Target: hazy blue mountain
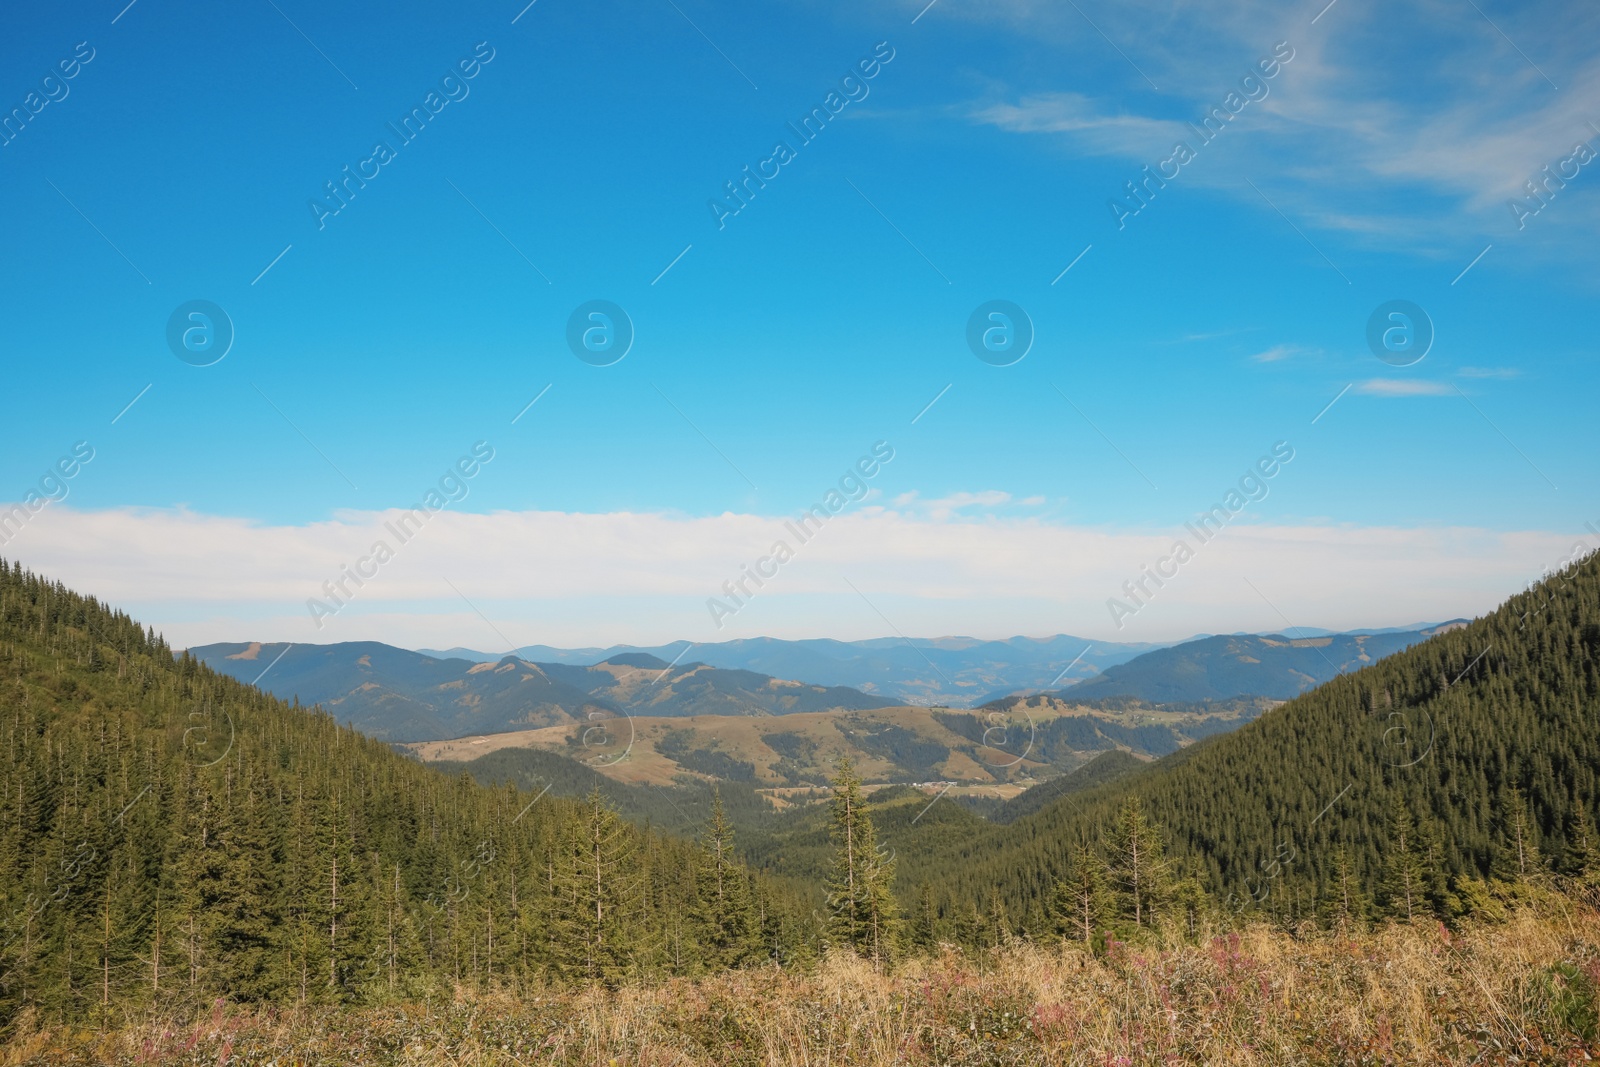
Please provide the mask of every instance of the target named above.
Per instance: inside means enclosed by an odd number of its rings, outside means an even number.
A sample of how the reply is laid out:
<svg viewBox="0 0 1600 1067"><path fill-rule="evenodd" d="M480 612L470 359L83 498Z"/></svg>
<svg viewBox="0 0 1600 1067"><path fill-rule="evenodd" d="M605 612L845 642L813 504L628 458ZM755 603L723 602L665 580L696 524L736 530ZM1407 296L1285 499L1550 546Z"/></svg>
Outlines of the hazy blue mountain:
<svg viewBox="0 0 1600 1067"><path fill-rule="evenodd" d="M1377 631L1293 638L1282 635L1227 635L1208 637L1150 652L1104 670L1100 675L1052 695L1064 701L1085 702L1124 697L1157 704L1227 700L1247 695L1287 700L1337 676L1363 667L1435 635L1466 624L1458 621L1419 630L1402 632Z"/></svg>
<svg viewBox="0 0 1600 1067"><path fill-rule="evenodd" d="M351 642L326 645L221 643L188 650L211 667L284 698L324 706L332 715L372 736L389 741L425 741L540 727L627 714L657 716L781 714L839 709L866 710L890 706L895 702L844 687L819 686L773 678L754 672L713 668L697 661L673 665L648 654L622 654L590 666L530 662L510 656L490 661L435 657L374 642Z"/></svg>
<svg viewBox="0 0 1600 1067"><path fill-rule="evenodd" d="M670 662L685 654L710 666L804 680L817 685L850 687L901 704L971 706L1020 690L1039 691L1086 677L1163 645L1148 643L1098 643L1065 634L1044 638L1015 637L995 642L963 637L903 640L897 637L848 642L828 639L792 640L757 638L696 645L681 641L650 647L619 645L609 648L559 649L538 645L515 650L519 657L539 663L591 664L624 653L646 653ZM500 655L458 648L445 651L420 650L423 655L493 661Z"/></svg>
<svg viewBox="0 0 1600 1067"><path fill-rule="evenodd" d="M699 644L680 641L658 646L615 645L608 648L561 649L539 644L517 649L515 655L530 662L587 665L627 653L643 653L671 662L686 654L710 666L798 679L823 686L846 686L902 704L974 707L1017 693L1041 693L1095 677L1136 657L1178 644L1096 642L1065 634L1044 638L1015 637L994 642L965 637L904 640L897 637L853 641L758 638ZM1294 637L1379 636L1433 631L1442 624L1419 624L1409 627L1354 630L1337 634L1317 628L1295 628ZM421 649L423 655L491 662L504 654L457 648L441 651ZM1215 635L1200 634L1188 643Z"/></svg>

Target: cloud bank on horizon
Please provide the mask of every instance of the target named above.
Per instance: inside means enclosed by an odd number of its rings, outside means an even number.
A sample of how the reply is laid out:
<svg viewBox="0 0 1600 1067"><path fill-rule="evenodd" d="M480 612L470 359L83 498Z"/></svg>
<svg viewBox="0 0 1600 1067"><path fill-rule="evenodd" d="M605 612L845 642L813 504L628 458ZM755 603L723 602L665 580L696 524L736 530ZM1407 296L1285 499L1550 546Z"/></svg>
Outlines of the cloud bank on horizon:
<svg viewBox="0 0 1600 1067"><path fill-rule="evenodd" d="M1094 528L970 513L936 518L946 503L920 508L867 503L817 524L797 526L797 518L734 514L700 517L654 513L440 512L418 527L403 509L345 515L303 526L275 526L172 509L46 510L28 530L30 564L153 619L180 647L230 639L311 643L374 639L406 647L470 646L493 652L539 643L566 646L718 641L744 637L1039 636L1062 632L1117 642L1171 641L1200 632L1271 631L1303 626L1350 629L1475 616L1577 552L1600 548L1600 531L1577 538L1541 532L1267 524L1239 517L1220 529L1214 514L1173 531ZM779 541L795 550L785 566L762 565ZM736 598L739 611L718 613L707 606ZM1191 557L1178 566L1173 548L1187 543ZM758 586L747 575L772 571Z"/></svg>

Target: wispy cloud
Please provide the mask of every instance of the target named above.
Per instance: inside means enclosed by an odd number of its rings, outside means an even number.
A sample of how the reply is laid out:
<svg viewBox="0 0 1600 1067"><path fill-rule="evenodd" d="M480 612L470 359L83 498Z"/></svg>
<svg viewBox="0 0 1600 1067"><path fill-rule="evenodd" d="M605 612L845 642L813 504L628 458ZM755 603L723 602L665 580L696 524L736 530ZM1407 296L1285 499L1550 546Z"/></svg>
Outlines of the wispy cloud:
<svg viewBox="0 0 1600 1067"><path fill-rule="evenodd" d="M1184 123L1136 115L1102 112L1100 103L1085 95L1069 92L1056 92L1025 96L1015 103L996 103L974 107L969 114L973 121L1016 133L1071 133L1083 147L1102 155L1115 156L1137 155L1149 152L1152 145L1166 145L1188 132Z"/></svg>
<svg viewBox="0 0 1600 1067"><path fill-rule="evenodd" d="M1249 357L1253 361L1262 363L1277 362L1309 351L1302 346L1291 344L1280 344L1254 354Z"/></svg>
<svg viewBox="0 0 1600 1067"><path fill-rule="evenodd" d="M1396 379L1371 379L1358 383L1355 388L1356 393L1374 396L1387 397L1449 396L1455 393L1454 388L1446 383L1426 380Z"/></svg>
<svg viewBox="0 0 1600 1067"><path fill-rule="evenodd" d="M940 498L914 501L918 511L937 521L946 521L962 512L977 509L994 509L1011 503L1012 495L997 489L977 492L956 492Z"/></svg>
<svg viewBox="0 0 1600 1067"><path fill-rule="evenodd" d="M1207 150L1207 166L1186 168L1182 182L1249 200L1239 175L1254 175L1284 211L1313 228L1339 231L1368 244L1407 247L1441 255L1460 256L1464 234L1519 232L1506 202L1544 167L1570 155L1577 142L1600 143L1589 123L1600 88L1600 8L1565 6L1557 18L1540 6L1497 10L1493 26L1470 5L1429 3L1375 20L1345 5L1309 32L1301 13L1261 0L1172 6L1155 0L1129 0L1096 8L1097 22L1115 40L1138 42L1139 62L1165 90L1158 98L1130 92L1120 81L1108 81L1104 91L1082 91L1082 62L1029 67L1003 103L988 97L969 117L1018 134L1060 137L1092 155L1122 155L1134 168L1166 158L1175 139L1195 143L1187 123L1220 101L1250 62L1224 59L1264 52L1277 39L1290 41L1296 55L1270 83L1270 92ZM1077 35L1073 19L1040 2L994 5L989 16L1053 46ZM1588 247L1600 225L1600 202L1569 195L1561 205L1563 225L1540 235L1543 242Z"/></svg>

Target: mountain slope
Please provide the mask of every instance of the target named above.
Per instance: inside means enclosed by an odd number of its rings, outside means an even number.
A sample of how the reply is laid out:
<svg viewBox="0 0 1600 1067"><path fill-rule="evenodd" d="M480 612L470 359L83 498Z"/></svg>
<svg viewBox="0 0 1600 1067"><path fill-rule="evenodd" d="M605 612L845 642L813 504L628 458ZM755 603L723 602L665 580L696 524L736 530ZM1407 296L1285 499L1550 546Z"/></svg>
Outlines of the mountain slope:
<svg viewBox="0 0 1600 1067"><path fill-rule="evenodd" d="M1447 629L1465 625L1458 622L1422 631L1373 634L1344 634L1297 638L1274 635L1228 635L1207 637L1143 654L1056 694L1072 701L1092 701L1115 697L1131 697L1153 703L1223 700L1249 695L1287 700L1343 673L1357 670Z"/></svg>
<svg viewBox="0 0 1600 1067"><path fill-rule="evenodd" d="M533 748L572 757L616 781L664 786L684 779L746 783L757 788L777 789L824 785L834 776L837 760L849 757L865 780L873 784L949 782L964 786L1025 786L1072 770L1102 752L1119 749L1148 757L1168 755L1197 740L1240 727L1274 703L1262 700L1152 707L1129 699L1085 707L1042 696L1017 701L1005 710L979 713L913 706L771 715L637 716L408 744L410 752L428 761L471 761L495 751Z"/></svg>
<svg viewBox="0 0 1600 1067"><path fill-rule="evenodd" d="M227 1000L278 1004L376 1002L480 990L677 973L698 956L689 940L676 956L665 946L696 934L696 870L707 860L699 847L622 825L605 807L445 777L317 713L294 708L171 650L126 616L14 567L0 566L0 913L0 1033L26 1011L41 1020L102 1019ZM790 899L756 882L774 952L801 944Z"/></svg>
<svg viewBox="0 0 1600 1067"><path fill-rule="evenodd" d="M621 655L589 667L532 663L510 656L486 662L436 658L374 642L351 642L326 645L212 643L189 651L218 672L258 684L268 692L324 707L339 720L373 737L396 742L442 739L572 723L585 723L630 714L665 716L696 714L780 714L836 708L886 707L887 702L853 690L807 685L740 671L721 671L696 662L672 667L650 655Z"/></svg>
<svg viewBox="0 0 1600 1067"><path fill-rule="evenodd" d="M1510 862L1509 829L1525 814L1541 854L1557 857L1595 817L1600 785L1600 556L1591 556L1568 572L1512 598L1491 614L1305 693L1229 735L1212 738L1099 789L1065 799L994 833L942 853L906 857L952 901L998 887L1009 913L1034 929L1042 928L1045 900L1076 842L1101 840L1123 798L1136 795L1166 832L1184 869L1197 864L1205 881L1221 896L1256 900L1286 920L1307 916L1329 888L1338 856L1347 855L1357 885L1368 894L1381 895L1399 860L1432 863L1441 879L1428 890L1440 908L1460 877L1482 877Z"/></svg>
<svg viewBox="0 0 1600 1067"><path fill-rule="evenodd" d="M777 824L779 814L774 805L749 784L729 781L713 783L682 776L672 785L630 784L605 776L596 769L560 753L540 749L518 748L491 752L468 761L434 761L426 765L451 777L465 773L484 787L510 785L531 795L582 798L595 789L618 814L634 823L685 836L695 836L710 821L714 797L720 797L725 814L741 835Z"/></svg>
<svg viewBox="0 0 1600 1067"><path fill-rule="evenodd" d="M219 672L247 682L260 676L259 687L276 695L322 706L339 721L373 737L391 741L457 736L518 726L543 726L578 720L591 714L602 717L620 713L619 707L549 675L538 666L508 657L496 663L470 663L460 660L437 660L376 642L351 642L328 645L216 644L191 649L189 653Z"/></svg>
<svg viewBox="0 0 1600 1067"><path fill-rule="evenodd" d="M892 702L843 686L824 686L785 680L752 671L714 668L698 661L675 667L647 653L618 654L589 667L540 664L553 677L589 693L592 697L612 702L630 714L650 716L703 715L795 714L831 710L862 710L892 706Z"/></svg>
<svg viewBox="0 0 1600 1067"><path fill-rule="evenodd" d="M975 806L970 803L964 804L993 823L1007 824L1037 812L1066 796L1085 792L1145 768L1147 763L1124 750L1111 748L1069 773L1034 786L999 804Z"/></svg>

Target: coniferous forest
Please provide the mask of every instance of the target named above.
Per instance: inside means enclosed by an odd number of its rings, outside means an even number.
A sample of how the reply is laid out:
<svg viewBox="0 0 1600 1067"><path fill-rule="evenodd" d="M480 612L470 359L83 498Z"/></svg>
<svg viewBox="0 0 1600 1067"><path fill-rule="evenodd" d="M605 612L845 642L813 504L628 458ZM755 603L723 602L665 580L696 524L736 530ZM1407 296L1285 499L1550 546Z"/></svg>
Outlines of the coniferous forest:
<svg viewBox="0 0 1600 1067"><path fill-rule="evenodd" d="M696 833L666 834L622 817L599 788L567 797L440 773L307 709L212 672L124 614L13 564L0 569L0 895L6 917L0 955L0 1023L14 1042L80 1031L114 1035L158 1019L338 1015L402 1042L406 1004L438 1021L467 1004L498 1004L509 1018L537 1003L568 1029L538 1031L570 1063L627 1040L575 1037L573 1028L621 1026L591 1014L697 990L691 1031L713 1014L731 1031L696 1038L708 1062L789 1062L881 1040L914 1013L922 1021L898 1037L911 1062L1055 1061L1044 989L1087 966L1155 982L1169 1001L1196 995L1163 967L1237 968L1242 935L1259 961L1317 969L1315 945L1353 945L1370 960L1421 960L1431 939L1464 959L1500 959L1503 971L1435 974L1474 998L1493 981L1518 991L1520 1021L1450 1038L1459 1050L1515 1030L1529 1049L1588 1048L1597 1036L1599 842L1594 833L1600 741L1600 557L1589 557L1470 624L1323 685L1232 733L1059 795L1003 824L909 790L870 795L848 762L839 766L831 802L811 815L818 864L798 872L746 851L719 797ZM826 987L857 998L873 1037L816 1033L780 1056L770 1029ZM963 1007L931 989L988 974L1011 976ZM740 1022L717 998L769 1003L762 1022ZM1509 932L1557 957L1506 962ZM1415 1049L1441 1024L1430 1014L1405 1033ZM1383 1015L1345 1049L1372 1049ZM1221 1028L1266 1025L1255 1008ZM256 1037L282 1049L286 1033L268 1028ZM859 1062L898 1062L882 1047ZM1099 1003L1085 986L1071 1004ZM1274 998L1262 969L1263 1012Z"/></svg>
<svg viewBox="0 0 1600 1067"><path fill-rule="evenodd" d="M117 611L11 566L0 581L0 651L5 671L0 856L5 922L0 1008L8 1019L28 1006L61 1018L94 1018L142 1004L228 1000L280 1004L359 1004L458 989L525 989L593 981L612 984L656 974L690 974L758 959L788 962L813 950L793 897L754 877L732 857L726 825L710 826L704 843L666 837L623 823L596 793L582 800L487 788L432 772L314 711L286 705L171 652L157 636Z"/></svg>

